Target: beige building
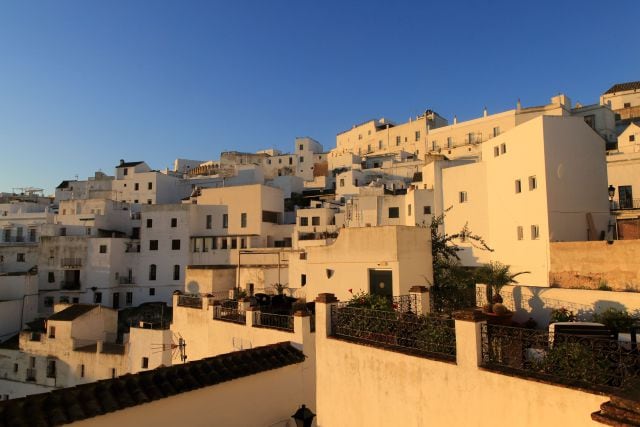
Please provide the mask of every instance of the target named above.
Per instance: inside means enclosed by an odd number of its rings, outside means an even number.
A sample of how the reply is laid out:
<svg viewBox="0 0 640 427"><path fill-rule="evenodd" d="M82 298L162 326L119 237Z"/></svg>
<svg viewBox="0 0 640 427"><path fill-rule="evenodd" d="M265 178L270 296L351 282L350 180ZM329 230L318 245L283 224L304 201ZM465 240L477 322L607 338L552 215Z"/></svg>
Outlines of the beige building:
<svg viewBox="0 0 640 427"><path fill-rule="evenodd" d="M634 82L619 83L614 85L605 92L600 98L600 104L607 106L616 113L620 121L627 122L631 120L640 118L640 81Z"/></svg>

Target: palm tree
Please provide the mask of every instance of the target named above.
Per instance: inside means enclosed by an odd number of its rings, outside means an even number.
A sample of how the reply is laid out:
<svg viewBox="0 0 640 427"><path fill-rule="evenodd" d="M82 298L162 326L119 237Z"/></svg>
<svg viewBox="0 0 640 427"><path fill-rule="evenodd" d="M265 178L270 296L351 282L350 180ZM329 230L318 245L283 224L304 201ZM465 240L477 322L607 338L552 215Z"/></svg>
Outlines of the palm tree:
<svg viewBox="0 0 640 427"><path fill-rule="evenodd" d="M492 261L488 264L486 264L479 268L477 274L477 278L479 282L487 284L489 286L487 290L487 299L489 304L494 303L502 303L503 301L499 291L506 285L513 283L518 283L515 279L518 275L531 273L527 271L515 273L511 273L510 266L497 261Z"/></svg>

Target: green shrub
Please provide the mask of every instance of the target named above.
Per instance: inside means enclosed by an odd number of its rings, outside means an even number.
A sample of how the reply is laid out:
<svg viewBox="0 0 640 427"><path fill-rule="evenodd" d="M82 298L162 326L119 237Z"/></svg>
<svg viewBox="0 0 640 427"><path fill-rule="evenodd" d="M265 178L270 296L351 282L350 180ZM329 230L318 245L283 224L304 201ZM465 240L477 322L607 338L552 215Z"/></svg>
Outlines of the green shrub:
<svg viewBox="0 0 640 427"><path fill-rule="evenodd" d="M613 331L618 332L628 332L635 320L626 310L619 310L615 308L610 308L600 313L594 314L593 318L594 322L602 323L603 324Z"/></svg>
<svg viewBox="0 0 640 427"><path fill-rule="evenodd" d="M561 322L574 322L576 319L575 313L564 307L560 307L562 308L552 309L550 317L550 323Z"/></svg>

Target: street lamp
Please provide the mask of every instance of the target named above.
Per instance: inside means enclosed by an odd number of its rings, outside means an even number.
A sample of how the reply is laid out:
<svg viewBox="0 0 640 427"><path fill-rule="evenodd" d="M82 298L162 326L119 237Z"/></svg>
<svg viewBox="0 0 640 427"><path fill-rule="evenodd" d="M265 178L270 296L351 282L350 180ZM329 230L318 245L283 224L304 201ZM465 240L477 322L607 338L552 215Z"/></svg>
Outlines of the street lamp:
<svg viewBox="0 0 640 427"><path fill-rule="evenodd" d="M613 201L615 194L615 188L613 185L609 185L608 190L609 199L610 203L610 208L612 211L614 207L614 203Z"/></svg>
<svg viewBox="0 0 640 427"><path fill-rule="evenodd" d="M302 404L300 408L292 415L297 427L311 427L313 419L316 415L310 410L303 404Z"/></svg>

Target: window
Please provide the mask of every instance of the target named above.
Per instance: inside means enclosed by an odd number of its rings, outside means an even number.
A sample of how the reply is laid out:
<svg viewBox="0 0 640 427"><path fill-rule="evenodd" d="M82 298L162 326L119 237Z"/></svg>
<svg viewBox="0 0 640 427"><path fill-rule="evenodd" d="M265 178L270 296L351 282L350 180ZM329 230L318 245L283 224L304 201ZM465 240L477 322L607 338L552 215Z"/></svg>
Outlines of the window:
<svg viewBox="0 0 640 427"><path fill-rule="evenodd" d="M80 377L83 378L84 378L85 374L85 366L86 365L82 364L80 366Z"/></svg>
<svg viewBox="0 0 640 427"><path fill-rule="evenodd" d="M173 280L179 280L180 278L180 265L174 265L173 270Z"/></svg>
<svg viewBox="0 0 640 427"><path fill-rule="evenodd" d="M518 179L516 180L515 181L515 193L521 193L522 189L521 181L522 180Z"/></svg>
<svg viewBox="0 0 640 427"><path fill-rule="evenodd" d="M305 157L301 156L298 158L300 159L300 163L304 163L304 158Z"/></svg>
<svg viewBox="0 0 640 427"><path fill-rule="evenodd" d="M150 289L149 287L149 295L151 296L155 296L155 290L156 292L155 288L151 287Z"/></svg>
<svg viewBox="0 0 640 427"><path fill-rule="evenodd" d="M307 279L306 274L301 274L301 287L305 286L307 282Z"/></svg>
<svg viewBox="0 0 640 427"><path fill-rule="evenodd" d="M302 151L304 150L304 146L303 144L299 144L299 150Z"/></svg>
<svg viewBox="0 0 640 427"><path fill-rule="evenodd" d="M421 135L420 131L415 131L415 141L419 141L420 139L420 133Z"/></svg>
<svg viewBox="0 0 640 427"><path fill-rule="evenodd" d="M221 241L221 249L225 249L224 250L228 249L228 240L225 238L224 237Z"/></svg>
<svg viewBox="0 0 640 427"><path fill-rule="evenodd" d="M142 357L141 366L142 369L148 369L149 364L149 360L148 357Z"/></svg>
<svg viewBox="0 0 640 427"><path fill-rule="evenodd" d="M595 119L595 115L586 115L588 116L584 116L584 119L585 123L593 129L595 129L595 124L596 120Z"/></svg>
<svg viewBox="0 0 640 427"><path fill-rule="evenodd" d="M125 300L127 306L131 306L133 303L133 293L131 292L126 292Z"/></svg>
<svg viewBox="0 0 640 427"><path fill-rule="evenodd" d="M430 215L431 213L431 206L424 206L423 209L423 214L426 215Z"/></svg>
<svg viewBox="0 0 640 427"><path fill-rule="evenodd" d="M300 217L300 226L308 226L308 217Z"/></svg>
<svg viewBox="0 0 640 427"><path fill-rule="evenodd" d="M124 176L127 176L128 174L128 168L124 168L123 173ZM126 184L125 185L126 187Z"/></svg>
<svg viewBox="0 0 640 427"><path fill-rule="evenodd" d="M400 136L396 136L396 146L399 146L401 143L401 138Z"/></svg>
<svg viewBox="0 0 640 427"><path fill-rule="evenodd" d="M531 239L534 240L538 239L539 237L539 226L537 225L531 225Z"/></svg>
<svg viewBox="0 0 640 427"><path fill-rule="evenodd" d="M223 214L222 219L222 227L224 228L228 228L228 214Z"/></svg>
<svg viewBox="0 0 640 427"><path fill-rule="evenodd" d="M232 238L231 241L231 249L236 249L237 247L237 240L236 238Z"/></svg>
<svg viewBox="0 0 640 427"><path fill-rule="evenodd" d="M36 229L34 228L30 228L29 231L29 241L32 242L36 242Z"/></svg>
<svg viewBox="0 0 640 427"><path fill-rule="evenodd" d="M134 191L138 191L139 189L139 183L135 183L134 186Z"/></svg>
<svg viewBox="0 0 640 427"><path fill-rule="evenodd" d="M432 142L432 151L436 151L438 148L437 142L438 141L434 140Z"/></svg>
<svg viewBox="0 0 640 427"><path fill-rule="evenodd" d="M523 228L522 226L518 226L517 229L517 240L523 240Z"/></svg>
<svg viewBox="0 0 640 427"><path fill-rule="evenodd" d="M17 262L21 262L22 263L26 262L25 255L24 253L17 253L17 257L16 258Z"/></svg>
<svg viewBox="0 0 640 427"><path fill-rule="evenodd" d="M54 272L48 272L48 283L54 283L55 281L55 276Z"/></svg>
<svg viewBox="0 0 640 427"><path fill-rule="evenodd" d="M494 146L493 150L494 154L494 157L496 157L500 155L500 151L499 146Z"/></svg>
<svg viewBox="0 0 640 427"><path fill-rule="evenodd" d="M56 336L56 330L55 326L50 326L49 329L49 333L48 337L51 338L55 338Z"/></svg>
<svg viewBox="0 0 640 427"><path fill-rule="evenodd" d="M60 230L60 236L66 236L67 232L66 234L66 227L61 227Z"/></svg>
<svg viewBox="0 0 640 427"><path fill-rule="evenodd" d="M531 176L528 178L529 186L529 190L531 191L536 189L537 187L537 180L536 176Z"/></svg>
<svg viewBox="0 0 640 427"><path fill-rule="evenodd" d="M150 240L149 243L149 250L156 251L154 250L158 250L158 240Z"/></svg>
<svg viewBox="0 0 640 427"><path fill-rule="evenodd" d="M148 190L152 190L153 188L153 184L152 182L148 182Z"/></svg>
<svg viewBox="0 0 640 427"><path fill-rule="evenodd" d="M247 213L241 213L241 228L246 228L247 226Z"/></svg>
<svg viewBox="0 0 640 427"><path fill-rule="evenodd" d="M150 218L146 220L146 227L148 228L152 228L153 223L152 218L151 220Z"/></svg>
<svg viewBox="0 0 640 427"><path fill-rule="evenodd" d="M312 226L319 226L320 224L320 217L318 216L313 216L312 219Z"/></svg>
<svg viewBox="0 0 640 427"><path fill-rule="evenodd" d="M172 250L180 250L181 242L179 239L173 239L171 244Z"/></svg>
<svg viewBox="0 0 640 427"><path fill-rule="evenodd" d="M99 248L99 253L104 254L108 253L107 252L107 245L100 245Z"/></svg>
<svg viewBox="0 0 640 427"><path fill-rule="evenodd" d="M95 292L94 295L94 303L99 304L102 302L102 293L100 292Z"/></svg>
<svg viewBox="0 0 640 427"><path fill-rule="evenodd" d="M151 281L155 281L156 279L156 275L157 269L155 264L151 264L149 267L149 280Z"/></svg>
<svg viewBox="0 0 640 427"><path fill-rule="evenodd" d="M626 102L623 104L623 108L629 108L631 107L631 103L630 102Z"/></svg>
<svg viewBox="0 0 640 427"><path fill-rule="evenodd" d="M212 227L212 215L206 215L206 229L211 229Z"/></svg>
<svg viewBox="0 0 640 427"><path fill-rule="evenodd" d="M501 154L505 154L506 152L506 144L504 143L503 142L500 146L500 152Z"/></svg>
<svg viewBox="0 0 640 427"><path fill-rule="evenodd" d="M412 206L410 203L407 208L408 208L408 210L407 215L410 216L412 215Z"/></svg>
<svg viewBox="0 0 640 427"><path fill-rule="evenodd" d="M3 240L6 242L10 242L11 240L11 229L5 229L3 235L4 233L4 237Z"/></svg>
<svg viewBox="0 0 640 427"><path fill-rule="evenodd" d="M246 247L246 239L244 238L240 238L240 248L242 249L246 249L247 245Z"/></svg>
<svg viewBox="0 0 640 427"><path fill-rule="evenodd" d="M494 127L493 130L493 137L496 137L500 135L500 127Z"/></svg>
<svg viewBox="0 0 640 427"><path fill-rule="evenodd" d="M388 217L391 218L399 218L399 207L389 207L388 210Z"/></svg>
<svg viewBox="0 0 640 427"><path fill-rule="evenodd" d="M86 231L86 235L91 235L91 231L92 231L91 227L87 227L85 231Z"/></svg>
<svg viewBox="0 0 640 427"><path fill-rule="evenodd" d="M452 137L447 137L447 146L448 148L452 148L453 146L453 142Z"/></svg>
<svg viewBox="0 0 640 427"><path fill-rule="evenodd" d="M56 361L54 360L48 360L47 362L46 377L49 378L56 378Z"/></svg>
<svg viewBox="0 0 640 427"><path fill-rule="evenodd" d="M288 159L289 165L292 165L293 161L292 157L289 157Z"/></svg>
<svg viewBox="0 0 640 427"><path fill-rule="evenodd" d="M340 180L340 187L344 187L345 185L345 181L342 177Z"/></svg>
<svg viewBox="0 0 640 427"><path fill-rule="evenodd" d="M151 205L153 203L152 200L153 199L147 199L147 204Z"/></svg>
<svg viewBox="0 0 640 427"><path fill-rule="evenodd" d="M177 218L171 218L170 224L171 228L176 228L177 226Z"/></svg>
<svg viewBox="0 0 640 427"><path fill-rule="evenodd" d="M629 135L629 142L634 142L635 140L635 135Z"/></svg>
<svg viewBox="0 0 640 427"><path fill-rule="evenodd" d="M368 144L367 147L367 151L370 152L372 151L371 144Z"/></svg>

